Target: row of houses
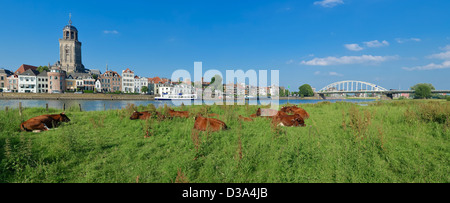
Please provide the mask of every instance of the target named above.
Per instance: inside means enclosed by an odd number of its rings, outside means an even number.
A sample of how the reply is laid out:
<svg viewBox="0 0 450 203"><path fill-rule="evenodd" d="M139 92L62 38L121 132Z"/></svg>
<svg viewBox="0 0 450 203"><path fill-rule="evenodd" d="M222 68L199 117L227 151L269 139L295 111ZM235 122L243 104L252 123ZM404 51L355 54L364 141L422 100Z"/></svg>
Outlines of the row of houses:
<svg viewBox="0 0 450 203"><path fill-rule="evenodd" d="M152 78L140 77L128 68L119 73L108 69L103 73L98 70L89 70L83 73L76 73L78 72L68 73L61 69L59 64L49 65L50 69L39 72L37 67L23 64L14 72L4 69L0 69L0 91L7 92L30 93L57 93L83 91L92 91L105 93L109 92L134 93L155 95L174 94L195 94L199 90L189 86L193 83L189 80L183 81L171 81L170 79L157 77ZM221 97L231 97L235 95L262 96L278 95L279 87L277 86L260 87L243 84L231 84L224 84L222 88L216 90L211 94ZM201 85L203 90L211 84L202 80Z"/></svg>
<svg viewBox="0 0 450 203"><path fill-rule="evenodd" d="M157 77L151 78L137 76L129 69L124 70L121 75L115 71L109 70L103 73L97 70L90 70L85 73L68 73L60 68L57 64L53 66L48 70L38 71L38 67L29 65L23 64L14 72L4 69L0 69L0 91L6 92L29 93L57 93L81 91L112 92L158 94L161 86L171 86L171 82L169 79ZM148 88L143 89L144 86ZM146 90L144 93L142 90Z"/></svg>

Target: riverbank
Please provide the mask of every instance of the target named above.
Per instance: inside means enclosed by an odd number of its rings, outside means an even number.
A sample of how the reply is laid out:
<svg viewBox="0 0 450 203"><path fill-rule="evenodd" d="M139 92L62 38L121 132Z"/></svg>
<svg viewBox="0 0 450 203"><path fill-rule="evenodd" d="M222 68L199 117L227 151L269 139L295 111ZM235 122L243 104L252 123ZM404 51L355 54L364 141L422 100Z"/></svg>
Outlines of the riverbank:
<svg viewBox="0 0 450 203"><path fill-rule="evenodd" d="M103 94L99 93L95 94L90 93L80 94L69 93L59 94L34 93L33 93L1 93L0 99L21 100L154 100L154 95L146 95L124 94Z"/></svg>

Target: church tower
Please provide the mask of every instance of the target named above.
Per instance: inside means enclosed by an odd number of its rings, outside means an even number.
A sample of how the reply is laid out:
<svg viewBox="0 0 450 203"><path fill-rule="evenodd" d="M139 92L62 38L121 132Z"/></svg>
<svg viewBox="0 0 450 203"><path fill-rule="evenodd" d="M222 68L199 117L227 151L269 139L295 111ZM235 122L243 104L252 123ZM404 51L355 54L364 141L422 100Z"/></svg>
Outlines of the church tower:
<svg viewBox="0 0 450 203"><path fill-rule="evenodd" d="M64 27L63 32L63 38L59 39L60 49L60 59L61 69L68 73L77 72L84 72L85 70L84 66L81 59L81 42L78 41L78 31L72 24L71 17L70 15L69 24Z"/></svg>

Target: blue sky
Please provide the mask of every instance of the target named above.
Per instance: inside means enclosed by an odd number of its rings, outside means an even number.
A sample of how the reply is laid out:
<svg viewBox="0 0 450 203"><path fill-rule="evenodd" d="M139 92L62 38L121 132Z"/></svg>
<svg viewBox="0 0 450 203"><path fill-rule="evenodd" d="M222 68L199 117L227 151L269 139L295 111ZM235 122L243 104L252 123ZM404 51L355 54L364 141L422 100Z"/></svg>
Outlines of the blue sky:
<svg viewBox="0 0 450 203"><path fill-rule="evenodd" d="M150 77L158 76L170 78L174 70L185 69L193 73L195 61L203 61L203 70L216 69L224 73L228 69L280 70L280 85L289 86L294 90L305 82L319 89L331 83L344 80L359 80L374 83L388 89L407 89L417 83L431 83L438 89L450 89L448 80L450 73L450 1L438 0L336 0L268 1L264 0L156 1L55 1L1 0L0 5L0 67L15 70L22 64L39 65L54 64L59 58L58 40L62 35L62 29L68 21L71 12L73 24L79 31L79 39L82 43L82 60L86 68L104 70L107 63L110 69L120 72L128 67L141 76Z"/></svg>

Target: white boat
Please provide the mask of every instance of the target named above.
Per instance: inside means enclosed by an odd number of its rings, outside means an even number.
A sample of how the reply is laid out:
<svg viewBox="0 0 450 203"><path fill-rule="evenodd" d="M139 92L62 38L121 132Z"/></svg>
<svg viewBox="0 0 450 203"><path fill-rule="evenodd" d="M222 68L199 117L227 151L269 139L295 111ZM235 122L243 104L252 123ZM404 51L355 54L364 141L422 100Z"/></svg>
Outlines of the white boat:
<svg viewBox="0 0 450 203"><path fill-rule="evenodd" d="M195 94L183 94L179 93L181 94L163 94L163 95L159 97L155 97L155 100L195 100L197 99L197 95Z"/></svg>

